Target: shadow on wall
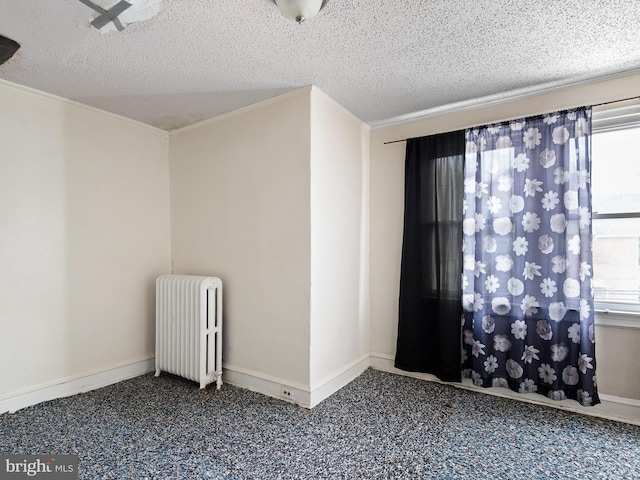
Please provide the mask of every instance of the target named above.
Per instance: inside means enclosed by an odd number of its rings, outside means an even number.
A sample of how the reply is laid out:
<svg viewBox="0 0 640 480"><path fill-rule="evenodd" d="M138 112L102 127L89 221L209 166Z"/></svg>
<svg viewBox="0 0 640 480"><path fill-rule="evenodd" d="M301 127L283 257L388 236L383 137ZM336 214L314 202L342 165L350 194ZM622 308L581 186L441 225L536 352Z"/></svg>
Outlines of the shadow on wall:
<svg viewBox="0 0 640 480"><path fill-rule="evenodd" d="M78 98L79 102L139 121L167 131L174 130L236 110L280 95L301 87L291 87L274 89L218 91L210 92L173 93L166 94L86 97ZM118 108L113 107L118 104Z"/></svg>

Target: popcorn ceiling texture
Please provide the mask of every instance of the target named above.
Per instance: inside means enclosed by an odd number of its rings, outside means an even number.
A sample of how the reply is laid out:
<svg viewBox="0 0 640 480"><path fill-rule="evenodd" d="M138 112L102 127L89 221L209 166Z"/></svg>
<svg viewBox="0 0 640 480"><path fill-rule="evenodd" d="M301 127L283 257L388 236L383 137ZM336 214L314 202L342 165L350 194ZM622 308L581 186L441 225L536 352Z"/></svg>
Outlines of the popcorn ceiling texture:
<svg viewBox="0 0 640 480"><path fill-rule="evenodd" d="M408 0L333 0L310 23L300 26L283 18L272 0L164 0L159 14L147 21L131 24L123 31L102 35L89 25L90 9L78 1L0 0L0 33L22 44L20 58L0 67L0 78L78 101L169 130L209 118L313 83L363 120L374 125L399 115L489 96L493 99L640 68L640 44L638 37L640 10L637 0L537 0L418 1Z"/></svg>

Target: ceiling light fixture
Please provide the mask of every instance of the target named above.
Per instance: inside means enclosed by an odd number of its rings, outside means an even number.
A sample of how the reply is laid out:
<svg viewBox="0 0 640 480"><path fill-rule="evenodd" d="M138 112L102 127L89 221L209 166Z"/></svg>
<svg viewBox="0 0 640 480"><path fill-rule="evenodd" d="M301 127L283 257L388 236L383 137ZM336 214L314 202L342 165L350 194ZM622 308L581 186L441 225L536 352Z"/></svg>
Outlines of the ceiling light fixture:
<svg viewBox="0 0 640 480"><path fill-rule="evenodd" d="M321 10L325 7L329 0L273 0L284 16L290 20L295 21L301 24L306 21L311 19Z"/></svg>

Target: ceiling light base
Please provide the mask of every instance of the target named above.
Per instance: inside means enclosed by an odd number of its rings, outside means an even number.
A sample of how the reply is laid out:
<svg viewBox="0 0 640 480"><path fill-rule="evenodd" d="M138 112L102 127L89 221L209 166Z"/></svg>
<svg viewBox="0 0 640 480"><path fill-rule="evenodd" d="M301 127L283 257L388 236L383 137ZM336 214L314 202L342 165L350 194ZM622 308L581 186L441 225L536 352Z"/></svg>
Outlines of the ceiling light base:
<svg viewBox="0 0 640 480"><path fill-rule="evenodd" d="M329 0L272 0L278 7L283 15L290 20L297 22L298 24L302 24L306 21L310 20L321 10L325 7Z"/></svg>

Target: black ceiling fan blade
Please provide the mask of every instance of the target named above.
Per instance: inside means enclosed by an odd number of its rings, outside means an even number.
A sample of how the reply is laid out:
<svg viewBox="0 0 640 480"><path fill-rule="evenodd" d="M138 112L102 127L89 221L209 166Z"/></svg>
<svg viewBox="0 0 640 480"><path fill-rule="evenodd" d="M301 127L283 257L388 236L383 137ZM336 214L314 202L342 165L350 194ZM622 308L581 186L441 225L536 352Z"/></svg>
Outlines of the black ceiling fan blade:
<svg viewBox="0 0 640 480"><path fill-rule="evenodd" d="M9 38L0 35L0 65L4 64L7 61L12 58L15 53L20 47L19 43Z"/></svg>

